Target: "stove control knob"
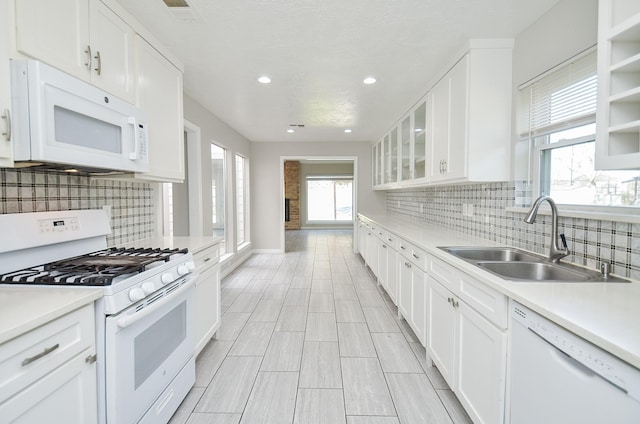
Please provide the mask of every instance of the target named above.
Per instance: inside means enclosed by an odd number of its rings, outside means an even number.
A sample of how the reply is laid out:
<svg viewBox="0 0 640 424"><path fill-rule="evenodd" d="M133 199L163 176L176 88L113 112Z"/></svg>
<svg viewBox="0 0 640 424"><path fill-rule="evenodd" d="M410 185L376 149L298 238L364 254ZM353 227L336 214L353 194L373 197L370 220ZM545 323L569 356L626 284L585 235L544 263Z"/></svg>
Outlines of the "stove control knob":
<svg viewBox="0 0 640 424"><path fill-rule="evenodd" d="M195 263L192 261L188 261L186 264L186 265L190 272L191 271L195 270Z"/></svg>
<svg viewBox="0 0 640 424"><path fill-rule="evenodd" d="M148 282L144 282L141 286L142 289L147 295L152 293L156 290L155 285L150 281L146 281Z"/></svg>
<svg viewBox="0 0 640 424"><path fill-rule="evenodd" d="M129 292L129 299L134 302L136 302L145 298L146 296L145 291L144 293L143 289L137 287L132 289Z"/></svg>
<svg viewBox="0 0 640 424"><path fill-rule="evenodd" d="M161 275L161 281L163 284L167 284L175 280L171 272L166 272Z"/></svg>
<svg viewBox="0 0 640 424"><path fill-rule="evenodd" d="M187 274L190 272L188 266L184 264L180 265L177 268L178 275L182 276Z"/></svg>

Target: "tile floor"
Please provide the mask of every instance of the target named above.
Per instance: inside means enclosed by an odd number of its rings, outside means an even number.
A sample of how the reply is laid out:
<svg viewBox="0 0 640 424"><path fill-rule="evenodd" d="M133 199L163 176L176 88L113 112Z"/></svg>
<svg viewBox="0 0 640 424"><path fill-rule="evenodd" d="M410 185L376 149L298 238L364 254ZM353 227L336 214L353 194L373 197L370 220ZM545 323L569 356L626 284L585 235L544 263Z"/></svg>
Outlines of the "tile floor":
<svg viewBox="0 0 640 424"><path fill-rule="evenodd" d="M471 423L456 398L435 368L426 366L425 351L405 322L397 319L397 309L364 266L362 258L352 253L352 231L287 231L285 255L254 255L222 281L222 324L216 336L199 355L196 362L196 383L172 419L171 424L301 423L354 424Z"/></svg>

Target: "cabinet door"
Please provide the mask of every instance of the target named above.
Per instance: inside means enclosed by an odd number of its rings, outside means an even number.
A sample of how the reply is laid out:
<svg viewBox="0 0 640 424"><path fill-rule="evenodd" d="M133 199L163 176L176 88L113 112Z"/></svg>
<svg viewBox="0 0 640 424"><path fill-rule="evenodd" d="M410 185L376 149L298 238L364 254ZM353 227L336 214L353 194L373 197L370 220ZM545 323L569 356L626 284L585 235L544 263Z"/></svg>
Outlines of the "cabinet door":
<svg viewBox="0 0 640 424"><path fill-rule="evenodd" d="M398 167L399 157L398 134L398 128L393 128L390 134L390 138L389 153L390 157L389 170L389 182L394 183L398 181Z"/></svg>
<svg viewBox="0 0 640 424"><path fill-rule="evenodd" d="M426 322L427 304L426 297L427 293L426 284L426 274L415 265L412 268L412 281L411 318L413 325L412 327L416 335L424 347L426 344L425 336L426 334Z"/></svg>
<svg viewBox="0 0 640 424"><path fill-rule="evenodd" d="M449 96L450 86L448 77L445 77L437 83L429 93L427 97L429 104L429 114L430 124L427 130L429 134L430 155L429 179L432 181L439 181L445 178L444 174L446 165L449 155Z"/></svg>
<svg viewBox="0 0 640 424"><path fill-rule="evenodd" d="M16 14L16 46L17 50L27 55L43 61L66 72L84 79L89 79L90 57L88 53L89 39L89 11L88 0L62 0L52 1L30 0L15 0Z"/></svg>
<svg viewBox="0 0 640 424"><path fill-rule="evenodd" d="M148 114L148 125L149 157L150 169L148 173L137 175L141 178L158 181L179 182L184 181L184 137L182 83L182 73L141 37L136 35L135 42L137 78L136 93L136 104Z"/></svg>
<svg viewBox="0 0 640 424"><path fill-rule="evenodd" d="M402 120L400 127L400 137L401 159L401 181L407 181L412 178L411 165L412 165L411 160L411 137L410 133L411 123L410 124L411 119L409 115L406 118Z"/></svg>
<svg viewBox="0 0 640 424"><path fill-rule="evenodd" d="M426 179L426 107L426 101L423 101L413 112L412 128L413 142L413 168L414 170L413 179L416 180Z"/></svg>
<svg viewBox="0 0 640 424"><path fill-rule="evenodd" d="M219 265L212 266L199 275L196 285L195 291L196 295L195 300L195 339L196 343L195 350L196 355L203 349L220 326L221 307L220 296Z"/></svg>
<svg viewBox="0 0 640 424"><path fill-rule="evenodd" d="M373 226L367 233L366 249L367 253L366 256L366 261L374 275L378 276L377 259L377 247L378 239L374 236L374 230Z"/></svg>
<svg viewBox="0 0 640 424"><path fill-rule="evenodd" d="M398 307L399 312L406 320L411 321L411 309L412 287L412 264L407 259L400 257L401 263L399 267L400 270L399 275L399 282Z"/></svg>
<svg viewBox="0 0 640 424"><path fill-rule="evenodd" d="M376 238L377 244L377 271L376 275L379 283L383 286L385 290L388 290L388 253L389 249L388 245Z"/></svg>
<svg viewBox="0 0 640 424"><path fill-rule="evenodd" d="M134 54L133 49L135 32L125 22L99 0L92 0L90 11L91 15L90 38L93 58L92 62L91 83L131 103L135 102L134 65Z"/></svg>
<svg viewBox="0 0 640 424"><path fill-rule="evenodd" d="M9 422L15 424L47 423L54 422L69 424L89 424L97 422L97 395L96 364L86 360L92 353L94 349L88 349L67 362L0 405L0 416L3 422Z"/></svg>
<svg viewBox="0 0 640 424"><path fill-rule="evenodd" d="M399 267L399 254L394 250L390 246L387 250L387 284L386 289L389 296L393 302L397 305L398 291Z"/></svg>
<svg viewBox="0 0 640 424"><path fill-rule="evenodd" d="M456 353L456 335L458 320L458 314L452 303L453 296L450 291L445 288L429 275L428 278L428 307L427 350L429 355L448 384L453 388L455 368L454 368Z"/></svg>
<svg viewBox="0 0 640 424"><path fill-rule="evenodd" d="M459 351L457 382L454 389L459 399L474 422L483 423L502 423L504 418L504 402L506 378L506 352L507 348L506 333L499 330L465 303L460 300L458 309L459 317L459 324L458 339Z"/></svg>
<svg viewBox="0 0 640 424"><path fill-rule="evenodd" d="M466 155L468 112L468 80L469 64L468 55L465 55L452 69L448 75L450 81L449 104L449 122L448 155L444 169L444 175L446 179L462 178L466 176Z"/></svg>
<svg viewBox="0 0 640 424"><path fill-rule="evenodd" d="M0 31L0 167L7 167L13 165L13 152L11 138L11 108L10 85L10 72L9 49L8 31ZM8 9L6 1L0 1L0 27L8 28Z"/></svg>

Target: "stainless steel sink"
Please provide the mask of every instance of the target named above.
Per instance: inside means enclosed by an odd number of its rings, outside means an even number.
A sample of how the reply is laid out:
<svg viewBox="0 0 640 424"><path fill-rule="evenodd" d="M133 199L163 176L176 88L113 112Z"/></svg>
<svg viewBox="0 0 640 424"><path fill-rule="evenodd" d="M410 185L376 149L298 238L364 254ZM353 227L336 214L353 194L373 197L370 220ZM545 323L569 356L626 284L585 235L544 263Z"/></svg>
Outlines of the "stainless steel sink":
<svg viewBox="0 0 640 424"><path fill-rule="evenodd" d="M628 280L609 275L605 277L599 272L564 263L551 262L548 258L511 247L440 247L440 249L467 261L506 280L518 282L629 282Z"/></svg>
<svg viewBox="0 0 640 424"><path fill-rule="evenodd" d="M530 261L537 262L545 259L544 257L527 252L519 249L507 247L441 247L441 249L461 258L472 262L481 261L502 261L506 262L523 261Z"/></svg>

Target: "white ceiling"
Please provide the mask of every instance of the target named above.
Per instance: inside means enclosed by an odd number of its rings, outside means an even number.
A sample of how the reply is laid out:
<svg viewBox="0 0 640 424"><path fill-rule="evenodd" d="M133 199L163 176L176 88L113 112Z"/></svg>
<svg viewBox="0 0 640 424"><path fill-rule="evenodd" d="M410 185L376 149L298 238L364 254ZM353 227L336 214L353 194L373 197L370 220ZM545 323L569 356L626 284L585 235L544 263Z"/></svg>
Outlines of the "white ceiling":
<svg viewBox="0 0 640 424"><path fill-rule="evenodd" d="M251 141L375 141L427 92L428 86L460 50L468 38L491 38L514 37L554 5L558 0L204 0L186 0L199 18L194 22L184 22L175 17L161 0L117 0L185 64L184 85L186 93ZM259 75L268 75L273 83L265 85L256 82ZM361 83L366 76L375 76L378 82L369 86ZM305 124L293 134L285 132L290 124ZM346 128L354 130L349 134L343 133Z"/></svg>

